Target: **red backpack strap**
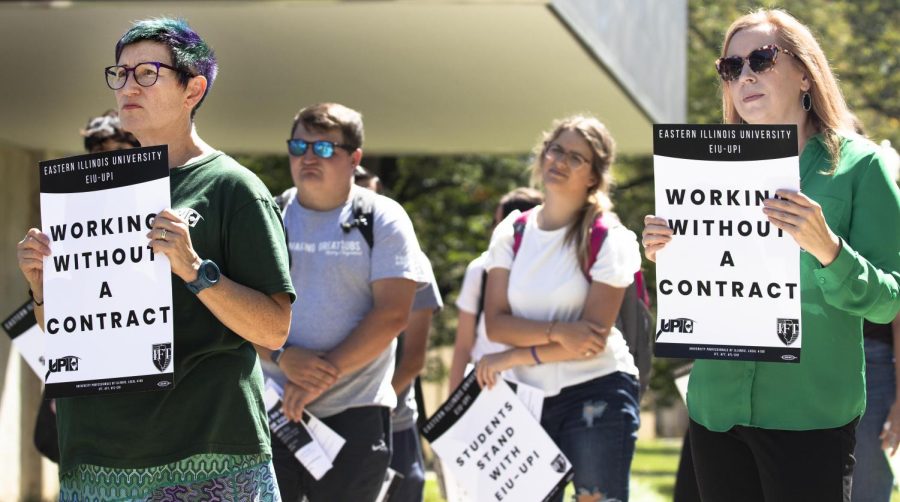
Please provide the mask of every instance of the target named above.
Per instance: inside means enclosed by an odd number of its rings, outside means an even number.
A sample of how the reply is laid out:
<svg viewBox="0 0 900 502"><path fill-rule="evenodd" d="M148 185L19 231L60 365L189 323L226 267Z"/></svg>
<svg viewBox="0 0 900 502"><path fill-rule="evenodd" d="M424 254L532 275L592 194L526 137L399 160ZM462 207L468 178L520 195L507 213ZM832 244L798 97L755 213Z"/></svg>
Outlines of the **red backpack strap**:
<svg viewBox="0 0 900 502"><path fill-rule="evenodd" d="M639 300L643 303L649 308L651 307L651 302L649 294L645 284L644 276L643 275L642 270L638 270L634 275L635 286L637 294Z"/></svg>
<svg viewBox="0 0 900 502"><path fill-rule="evenodd" d="M590 236L589 259L583 272L589 283L592 282L590 271L596 261L599 252L605 239L608 234L609 228L606 224L602 213L595 218L594 223L591 229Z"/></svg>
<svg viewBox="0 0 900 502"><path fill-rule="evenodd" d="M529 213L532 210L530 209L521 213L519 217L513 223L514 238L512 251L514 259L521 245Z"/></svg>

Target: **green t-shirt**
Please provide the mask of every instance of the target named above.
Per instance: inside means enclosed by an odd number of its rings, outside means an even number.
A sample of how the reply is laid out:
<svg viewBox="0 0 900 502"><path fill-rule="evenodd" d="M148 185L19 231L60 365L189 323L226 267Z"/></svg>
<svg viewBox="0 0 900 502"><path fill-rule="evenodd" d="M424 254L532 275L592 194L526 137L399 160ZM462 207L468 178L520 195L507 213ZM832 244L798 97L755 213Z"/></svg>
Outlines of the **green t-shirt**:
<svg viewBox="0 0 900 502"><path fill-rule="evenodd" d="M877 146L861 137L848 137L843 140L839 165L832 176L822 172L830 167L830 157L818 135L808 141L800 158L801 191L821 205L827 224L843 243L839 255L828 267L823 267L810 253L800 252L801 309L803 334L800 364L697 360L692 371L688 393L688 407L693 420L714 431L726 431L736 425L787 430L808 430L840 427L861 415L865 407L864 355L862 343L862 318L884 323L893 320L900 308L900 192L888 173Z"/></svg>
<svg viewBox="0 0 900 502"><path fill-rule="evenodd" d="M81 463L118 468L143 468L173 462L196 454L209 453L245 455L271 454L268 425L262 397L263 382L259 361L253 345L224 326L185 285L179 277L172 275L174 335L175 385L170 390L58 399L57 405L62 474ZM295 298L289 272L286 244L280 213L266 187L253 173L219 151L194 163L170 170L172 207L189 223L193 248L202 259L214 260L225 277L267 295L284 292Z"/></svg>

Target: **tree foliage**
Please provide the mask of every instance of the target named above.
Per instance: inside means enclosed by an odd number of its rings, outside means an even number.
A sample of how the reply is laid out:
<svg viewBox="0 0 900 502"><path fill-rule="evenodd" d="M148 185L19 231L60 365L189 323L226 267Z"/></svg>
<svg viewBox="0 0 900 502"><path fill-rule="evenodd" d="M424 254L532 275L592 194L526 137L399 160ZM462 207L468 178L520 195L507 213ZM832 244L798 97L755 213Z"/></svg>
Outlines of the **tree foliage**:
<svg viewBox="0 0 900 502"><path fill-rule="evenodd" d="M750 2L739 0L690 0L688 54L689 98L688 103L689 121L695 123L716 123L721 121L721 90L713 63L719 55L725 31L734 19L757 8L781 8L792 14L809 27L822 47L838 79L849 106L860 119L870 137L877 140L889 139L894 146L900 142L900 56L897 49L900 45L900 0L863 0L859 1L797 0Z"/></svg>

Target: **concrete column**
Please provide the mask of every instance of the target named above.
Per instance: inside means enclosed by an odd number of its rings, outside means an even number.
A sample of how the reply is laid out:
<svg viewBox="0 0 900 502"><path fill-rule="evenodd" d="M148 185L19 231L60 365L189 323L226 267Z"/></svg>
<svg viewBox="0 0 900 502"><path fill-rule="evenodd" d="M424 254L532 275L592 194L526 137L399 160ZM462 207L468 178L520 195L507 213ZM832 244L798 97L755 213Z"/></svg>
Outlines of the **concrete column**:
<svg viewBox="0 0 900 502"><path fill-rule="evenodd" d="M33 445L33 431L41 393L41 381L21 359L6 336L0 336L0 458L5 459L0 470L0 500L54 500L58 490L56 464L44 461ZM17 267L15 245L30 227L40 225L38 161L46 157L46 153L33 151L0 143L0 242L0 285L0 317L4 317L27 300L27 285Z"/></svg>

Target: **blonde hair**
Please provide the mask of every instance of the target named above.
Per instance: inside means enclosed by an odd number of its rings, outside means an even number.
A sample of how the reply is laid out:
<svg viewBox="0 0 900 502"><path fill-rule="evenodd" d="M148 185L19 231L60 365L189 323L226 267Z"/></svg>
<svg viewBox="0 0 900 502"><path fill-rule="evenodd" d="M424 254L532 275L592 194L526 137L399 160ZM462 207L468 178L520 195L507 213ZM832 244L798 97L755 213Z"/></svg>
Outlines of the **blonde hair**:
<svg viewBox="0 0 900 502"><path fill-rule="evenodd" d="M812 105L809 115L810 121L822 135L827 150L830 156L831 164L828 174L833 173L839 161L840 155L841 138L838 132L849 133L853 130L852 116L825 55L810 29L785 11L780 9L759 9L743 16L734 21L727 30L722 47L722 57L726 55L727 48L735 34L744 29L767 24L775 28L779 46L793 53L810 81L811 85L808 91L812 100ZM728 93L723 90L722 97L723 122L731 124L741 123L743 119L738 113ZM790 60L795 58L784 58Z"/></svg>
<svg viewBox="0 0 900 502"><path fill-rule="evenodd" d="M533 149L533 163L531 169L531 184L536 187L541 187L541 169L548 146L565 131L575 132L587 142L593 152L590 162L593 175L599 181L587 190L584 203L573 222L568 229L565 236L565 243L573 243L580 266L584 268L590 261L590 234L595 218L605 211L611 210L613 205L608 193L612 184L611 167L615 157L615 143L606 126L595 117L584 115L573 115L553 122L551 130L543 133L541 141Z"/></svg>

